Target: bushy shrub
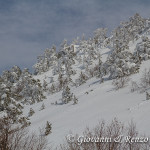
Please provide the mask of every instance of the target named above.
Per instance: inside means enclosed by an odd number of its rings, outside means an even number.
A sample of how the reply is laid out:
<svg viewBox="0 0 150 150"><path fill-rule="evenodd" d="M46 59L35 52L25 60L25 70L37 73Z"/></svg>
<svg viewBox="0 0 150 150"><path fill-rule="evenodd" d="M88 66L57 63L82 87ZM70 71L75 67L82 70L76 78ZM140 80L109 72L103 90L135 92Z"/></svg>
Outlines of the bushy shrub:
<svg viewBox="0 0 150 150"><path fill-rule="evenodd" d="M7 118L1 118L0 121L0 150L43 150L47 148L47 140L45 136L42 136L42 133L39 137L38 135L34 133L30 134L29 133L27 130L27 128L22 128L24 127L17 126L13 124L12 123L11 119Z"/></svg>
<svg viewBox="0 0 150 150"><path fill-rule="evenodd" d="M132 120L127 127L115 118L112 121L110 124L106 124L105 121L100 122L93 130L90 130L88 127L82 134L83 136L77 134L73 135L73 138L71 135L71 138L68 138L70 135L65 138L67 139L66 142L64 144L60 145L60 149L63 150L149 150L150 146L150 144L148 140L147 141L148 137L142 136L139 134L136 128L136 125L135 125ZM140 137L142 137L146 139L145 142L136 142L138 141ZM93 140L93 141L91 140L92 138ZM130 142L133 141L135 142Z"/></svg>
<svg viewBox="0 0 150 150"><path fill-rule="evenodd" d="M113 80L112 84L113 84L116 90L117 90L124 87L128 85L129 79L130 81L129 77L123 76L125 77L121 77Z"/></svg>

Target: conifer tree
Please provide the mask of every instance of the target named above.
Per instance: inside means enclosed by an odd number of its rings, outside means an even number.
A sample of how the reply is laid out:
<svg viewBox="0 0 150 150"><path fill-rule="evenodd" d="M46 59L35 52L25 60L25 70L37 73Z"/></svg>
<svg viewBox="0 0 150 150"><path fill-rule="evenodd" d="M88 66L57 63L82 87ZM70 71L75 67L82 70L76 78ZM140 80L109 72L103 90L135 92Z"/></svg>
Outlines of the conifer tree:
<svg viewBox="0 0 150 150"><path fill-rule="evenodd" d="M62 89L64 85L64 79L62 74L59 74L58 79L58 91L62 90Z"/></svg>
<svg viewBox="0 0 150 150"><path fill-rule="evenodd" d="M150 95L147 91L146 93L146 100L149 100L150 99Z"/></svg>
<svg viewBox="0 0 150 150"><path fill-rule="evenodd" d="M52 124L47 121L45 129L45 134L46 136L51 133L52 128Z"/></svg>
<svg viewBox="0 0 150 150"><path fill-rule="evenodd" d="M30 110L28 114L28 117L30 117L35 113L33 109L31 107Z"/></svg>
<svg viewBox="0 0 150 150"><path fill-rule="evenodd" d="M106 38L107 29L105 28L98 28L94 33L94 39L95 45L98 45L95 47L99 48L98 47L102 48L103 46L104 41Z"/></svg>
<svg viewBox="0 0 150 150"><path fill-rule="evenodd" d="M40 109L41 110L45 109L45 107L44 103L43 103Z"/></svg>
<svg viewBox="0 0 150 150"><path fill-rule="evenodd" d="M100 83L104 82L103 81L103 77L105 73L104 70L105 72L103 65L102 67L102 63L101 58L99 53L98 58L98 72L97 77L100 78Z"/></svg>
<svg viewBox="0 0 150 150"><path fill-rule="evenodd" d="M78 100L74 94L73 98L73 102L75 103L72 104L77 104L78 102Z"/></svg>
<svg viewBox="0 0 150 150"><path fill-rule="evenodd" d="M81 70L81 72L79 76L79 81L80 85L84 83L85 83L88 78Z"/></svg>
<svg viewBox="0 0 150 150"><path fill-rule="evenodd" d="M73 93L71 93L70 88L68 86L64 88L62 94L62 102L66 104L66 103L70 102L73 98Z"/></svg>
<svg viewBox="0 0 150 150"><path fill-rule="evenodd" d="M52 84L49 90L49 91L51 94L55 93L56 89L54 85L55 84Z"/></svg>
<svg viewBox="0 0 150 150"><path fill-rule="evenodd" d="M43 89L45 92L49 89L48 88L47 89L48 85L46 81L44 79L43 84Z"/></svg>

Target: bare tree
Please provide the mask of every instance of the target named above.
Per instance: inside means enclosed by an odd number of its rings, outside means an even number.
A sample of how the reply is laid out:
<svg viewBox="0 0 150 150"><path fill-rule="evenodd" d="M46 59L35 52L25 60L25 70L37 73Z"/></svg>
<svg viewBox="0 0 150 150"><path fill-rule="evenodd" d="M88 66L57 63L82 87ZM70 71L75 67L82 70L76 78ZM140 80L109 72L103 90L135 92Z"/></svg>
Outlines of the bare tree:
<svg viewBox="0 0 150 150"><path fill-rule="evenodd" d="M149 150L150 146L150 144L145 135L140 135L137 130L135 125L132 120L127 127L115 118L112 121L110 124L106 124L105 121L101 121L93 130L91 130L88 128L83 132L82 136L77 135L79 134L75 134L72 139L71 137L69 141L68 139L68 135L66 138L66 142L62 145L61 144L59 149L64 150ZM145 142L141 142L140 139L141 141L140 137L143 137L143 139L146 139ZM71 141L70 141L71 139L73 140Z"/></svg>
<svg viewBox="0 0 150 150"><path fill-rule="evenodd" d="M118 78L113 80L112 84L113 84L116 90L117 90L124 87L128 85L129 79L130 81L129 77L125 76Z"/></svg>
<svg viewBox="0 0 150 150"><path fill-rule="evenodd" d="M46 137L41 134L39 136L34 133L30 134L29 133L27 130L27 128L22 128L24 127L17 126L13 124L12 123L11 119L7 118L1 118L0 121L0 150L44 150L49 147L47 147L47 141Z"/></svg>

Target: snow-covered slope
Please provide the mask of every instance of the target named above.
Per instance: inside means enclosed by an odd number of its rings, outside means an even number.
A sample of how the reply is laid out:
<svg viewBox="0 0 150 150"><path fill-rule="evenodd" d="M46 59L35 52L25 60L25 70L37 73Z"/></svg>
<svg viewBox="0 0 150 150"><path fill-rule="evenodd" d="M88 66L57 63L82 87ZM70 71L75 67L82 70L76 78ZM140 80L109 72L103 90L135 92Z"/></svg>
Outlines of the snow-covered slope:
<svg viewBox="0 0 150 150"><path fill-rule="evenodd" d="M98 79L94 77L89 80L84 84L78 87L72 87L71 90L76 96L79 99L78 104L74 105L72 101L67 104L62 105L61 100L60 102L62 91L52 95L47 95L47 99L42 102L35 104L31 106L25 106L24 112L26 115L31 107L34 109L35 113L30 119L31 123L30 130L39 132L39 128L45 127L47 121L52 122L52 133L48 135L48 140L51 146L55 147L62 143L66 135L71 131L74 133L82 134L82 131L88 126L93 127L102 119L107 121L111 121L115 117L122 121L126 124L132 120L136 123L138 130L149 135L150 135L150 129L149 131L150 122L149 115L150 105L150 101L147 101L146 98L145 93L141 94L136 92L132 93L131 94L130 87L131 82L129 82L129 85L124 88L117 91L114 88L112 84L112 80L108 80L100 84ZM130 76L130 81L139 81L145 68L149 68L150 64L150 60L142 62L139 73ZM34 77L41 80L46 79L48 80L51 75L51 71L50 71L40 75ZM39 111L41 106L44 102L46 109ZM102 52L103 53L104 59L108 53L108 49ZM55 105L56 100L58 104Z"/></svg>
<svg viewBox="0 0 150 150"><path fill-rule="evenodd" d="M12 67L11 70L6 71L5 70L0 78L0 117L5 115L14 123L19 123L26 127L31 131L35 131L39 134L40 129L44 128L43 133L44 134L46 125L49 121L52 125L51 133L47 135L49 145L54 148L62 144L69 132L77 133L81 135L84 129L88 126L92 128L96 126L100 120L104 119L107 122L112 121L112 119L117 118L126 125L132 120L135 122L139 131L144 134L150 135L149 125L150 126L149 112L150 108L150 51L150 20L142 18L139 14L135 14L135 15L115 29L109 37L107 37L106 28L99 28L94 32L94 36L86 40L83 35L82 39L78 39L69 44L65 39L58 49L54 46L45 50L43 55L37 57L37 63L33 66L34 70L34 75L29 72L26 67L23 71L17 66ZM146 68L149 72L144 72ZM125 84L121 85L125 80Z"/></svg>

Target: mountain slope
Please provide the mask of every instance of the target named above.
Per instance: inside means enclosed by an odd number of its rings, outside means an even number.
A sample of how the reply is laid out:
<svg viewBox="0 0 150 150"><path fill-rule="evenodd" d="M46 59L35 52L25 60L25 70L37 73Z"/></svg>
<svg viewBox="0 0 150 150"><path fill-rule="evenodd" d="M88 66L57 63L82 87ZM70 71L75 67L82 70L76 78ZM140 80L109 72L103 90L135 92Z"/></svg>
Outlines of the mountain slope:
<svg viewBox="0 0 150 150"><path fill-rule="evenodd" d="M3 116L5 115L11 118L13 123L20 123L28 127L30 131L35 131L39 133L39 128L45 128L47 121L52 124L52 133L47 136L49 144L55 148L65 140L65 136L71 132L81 135L85 127L88 126L92 129L102 118L108 122L116 117L125 124L127 124L133 119L137 126L138 130L149 135L150 135L149 125L150 126L149 112L150 108L150 72L149 68L150 64L150 20L142 18L139 14L135 14L129 21L123 23L115 29L109 37L107 37L106 29L100 28L95 31L93 37L86 40L84 36L80 39L75 40L70 44L65 40L64 40L57 51L55 46L45 50L43 55L37 57L37 62L34 66L34 75L29 73L28 69L21 70L19 67L15 66L9 71L5 71L0 78L0 115Z"/></svg>
<svg viewBox="0 0 150 150"><path fill-rule="evenodd" d="M114 88L112 84L112 80L105 81L105 82L100 84L98 79L94 77L86 82L86 83L78 87L72 87L71 90L77 97L79 100L78 104L73 105L73 101L67 104L61 104L61 96L62 92L57 93L52 95L47 95L47 99L39 103L32 106L36 113L31 118L31 123L30 130L37 130L41 127L45 126L47 120L52 123L52 133L48 137L49 142L55 147L62 143L66 135L71 131L80 135L86 126L94 127L101 119L107 119L105 120L110 121L115 117L127 124L133 119L133 120L137 125L138 130L149 135L150 135L149 129L150 123L149 115L150 105L150 101L146 101L145 93L141 94L136 92L132 94L130 90L131 83L126 87L117 91ZM130 80L136 81L138 82L141 77L144 70L146 68L148 69L150 65L150 61L149 60L142 63L138 74L133 74L135 75L130 76ZM42 79L49 75L49 72L44 74L37 77L36 78ZM40 111L39 110L42 104L43 102L46 107L44 110ZM25 108L26 113L31 106ZM54 105L56 100L59 103L56 105Z"/></svg>

